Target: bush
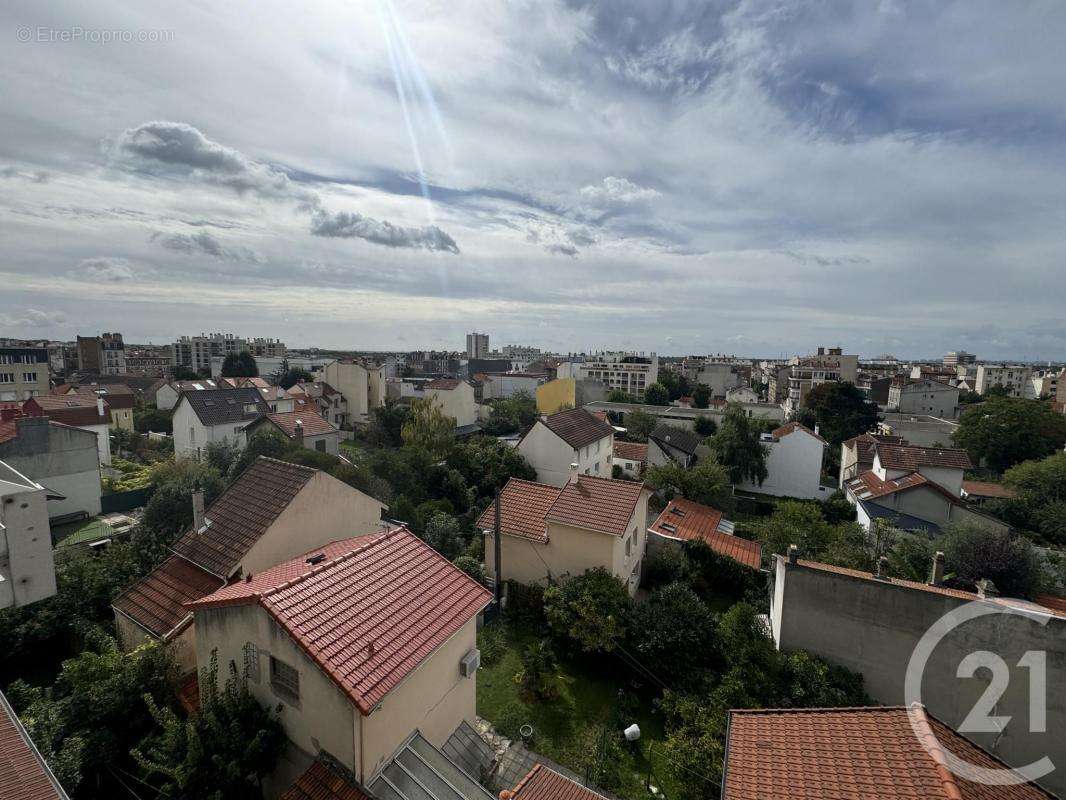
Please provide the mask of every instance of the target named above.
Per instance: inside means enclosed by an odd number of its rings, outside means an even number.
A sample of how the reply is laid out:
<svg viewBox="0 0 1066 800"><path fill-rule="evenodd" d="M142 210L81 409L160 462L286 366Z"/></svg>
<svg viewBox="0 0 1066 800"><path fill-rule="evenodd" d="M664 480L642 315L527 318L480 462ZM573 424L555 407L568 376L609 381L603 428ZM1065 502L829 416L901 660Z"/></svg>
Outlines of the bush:
<svg viewBox="0 0 1066 800"><path fill-rule="evenodd" d="M542 639L530 644L523 650L521 658L522 663L521 682L523 690L536 700L552 699L557 694L558 664L550 640Z"/></svg>
<svg viewBox="0 0 1066 800"><path fill-rule="evenodd" d="M702 539L683 542L682 550L687 563L688 580L696 594L705 600L722 595L745 600L760 608L766 605L768 598L765 575L761 572L738 562L713 550Z"/></svg>
<svg viewBox="0 0 1066 800"><path fill-rule="evenodd" d="M525 706L518 702L513 702L504 707L493 724L497 732L510 739L520 739L520 727L532 721L531 714Z"/></svg>
<svg viewBox="0 0 1066 800"><path fill-rule="evenodd" d="M647 602L635 604L628 628L627 643L639 662L651 669L669 686L676 687L681 684L698 685L706 672L720 661L720 649L716 633L716 619L712 612L689 586L682 583L672 583L652 592Z"/></svg>
<svg viewBox="0 0 1066 800"><path fill-rule="evenodd" d="M982 579L990 579L1001 594L1014 597L1029 597L1037 587L1040 577L1041 567L1032 547L1026 539L1012 536L1009 532L994 531L971 525L951 526L939 543L939 547L945 554L945 568L958 579L970 584L975 584Z"/></svg>
<svg viewBox="0 0 1066 800"><path fill-rule="evenodd" d="M452 563L458 568L464 572L474 580L483 585L487 584L487 577L485 569L482 563L467 555L460 555L454 559Z"/></svg>
<svg viewBox="0 0 1066 800"><path fill-rule="evenodd" d="M523 584L509 579L506 583L507 593L507 601L505 611L505 619L517 627L525 629L541 629L545 624L544 600L545 588L534 584Z"/></svg>
<svg viewBox="0 0 1066 800"><path fill-rule="evenodd" d="M687 561L680 547L670 546L665 546L658 549L654 555L645 558L643 588L650 590L684 579L687 574Z"/></svg>
<svg viewBox="0 0 1066 800"><path fill-rule="evenodd" d="M822 512L825 520L831 524L853 521L856 519L856 508L848 501L846 495L839 489L822 502Z"/></svg>
<svg viewBox="0 0 1066 800"><path fill-rule="evenodd" d="M506 651L507 647L506 633L499 624L487 624L478 632L478 646L480 650L482 664L487 667L497 663Z"/></svg>

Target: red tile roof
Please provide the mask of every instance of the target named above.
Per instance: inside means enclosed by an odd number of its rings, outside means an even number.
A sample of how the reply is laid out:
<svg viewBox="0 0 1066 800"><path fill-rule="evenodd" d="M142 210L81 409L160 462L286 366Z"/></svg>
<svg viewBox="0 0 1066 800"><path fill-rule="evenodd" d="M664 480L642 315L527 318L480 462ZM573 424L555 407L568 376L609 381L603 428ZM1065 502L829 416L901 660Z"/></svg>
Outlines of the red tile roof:
<svg viewBox="0 0 1066 800"><path fill-rule="evenodd" d="M1007 771L1007 766L920 708L869 707L816 709L740 710L730 711L723 782L722 800L963 800L1046 800L1053 796L1030 783L1010 786L994 786L972 783L952 774L942 763L942 755L934 758L937 746L976 766Z"/></svg>
<svg viewBox="0 0 1066 800"><path fill-rule="evenodd" d="M872 464L875 446L879 442L902 445L906 443L904 437L864 433L844 441L843 445L849 448L856 447L858 461Z"/></svg>
<svg viewBox="0 0 1066 800"><path fill-rule="evenodd" d="M961 501L945 488L917 472L913 472L895 479L883 480L872 470L868 470L847 481L846 486L861 500L873 499L924 486L941 494L953 503L957 504Z"/></svg>
<svg viewBox="0 0 1066 800"><path fill-rule="evenodd" d="M889 469L900 469L914 472L921 466L928 466L965 469L973 469L973 464L966 450L955 448L944 448L922 447L910 445L897 445L877 442L876 451L883 466Z"/></svg>
<svg viewBox="0 0 1066 800"><path fill-rule="evenodd" d="M329 765L317 759L281 797L280 800L372 800L355 782L353 778L342 775Z"/></svg>
<svg viewBox="0 0 1066 800"><path fill-rule="evenodd" d="M561 411L543 418L539 422L545 426L573 448L579 449L614 434L614 429L610 424L582 408L577 408Z"/></svg>
<svg viewBox="0 0 1066 800"><path fill-rule="evenodd" d="M246 428L251 428L266 420L272 423L283 433L290 438L295 438L296 432L296 424L298 420L302 423L305 436L315 436L337 432L339 429L315 411L308 410L267 414L249 424Z"/></svg>
<svg viewBox="0 0 1066 800"><path fill-rule="evenodd" d="M0 692L0 796L5 800L67 800L67 795L53 775L4 695Z"/></svg>
<svg viewBox="0 0 1066 800"><path fill-rule="evenodd" d="M772 432L772 436L776 439L781 439L788 435L797 431L802 431L817 439L824 444L828 444L826 440L818 434L798 422L792 421L776 429Z"/></svg>
<svg viewBox="0 0 1066 800"><path fill-rule="evenodd" d="M1010 488L1000 483L962 480L962 489L967 495L976 497L989 498L998 498L1007 499L1015 497L1016 493Z"/></svg>
<svg viewBox="0 0 1066 800"><path fill-rule="evenodd" d="M648 446L647 444L615 440L613 447L613 455L618 458L635 461L647 462Z"/></svg>
<svg viewBox="0 0 1066 800"><path fill-rule="evenodd" d="M501 530L505 534L540 542L547 542L545 516L552 505L558 498L561 491L559 487L514 478L510 478L501 493L502 497ZM493 530L495 523L495 500L478 519L477 528L481 530Z"/></svg>
<svg viewBox="0 0 1066 800"><path fill-rule="evenodd" d="M883 584L890 584L905 588L929 592L968 601L978 599L975 593L939 585L935 585L896 578L890 578L884 579L875 577L872 573L813 561L799 560L797 565L808 568L866 580L876 581Z"/></svg>
<svg viewBox="0 0 1066 800"><path fill-rule="evenodd" d="M190 619L190 614L183 604L202 597L220 588L226 582L178 555L172 555L158 567L118 596L112 604L117 611L133 620L156 637L161 639L173 632L179 632Z"/></svg>
<svg viewBox="0 0 1066 800"><path fill-rule="evenodd" d="M206 511L205 519L211 523L204 533L191 530L185 533L172 548L175 552L215 575L228 577L252 547L316 473L314 469L260 456Z"/></svg>
<svg viewBox="0 0 1066 800"><path fill-rule="evenodd" d="M621 536L625 534L645 487L643 482L617 480L582 475L562 488L557 499L545 515L546 520L585 529ZM638 520L638 525L645 525L645 520Z"/></svg>
<svg viewBox="0 0 1066 800"><path fill-rule="evenodd" d="M515 787L512 800L605 800L602 795L541 764L536 764L530 771Z"/></svg>
<svg viewBox="0 0 1066 800"><path fill-rule="evenodd" d="M701 539L717 552L755 569L761 568L761 545L757 543L719 530L724 515L719 510L681 498L672 499L648 530L657 534L682 541Z"/></svg>
<svg viewBox="0 0 1066 800"><path fill-rule="evenodd" d="M404 527L381 534L372 534L332 544L321 562L311 562L305 555L233 584L188 605L192 610L258 603L306 653L348 696L364 715L369 714L387 693L418 667L435 649L479 613L491 599L490 593Z"/></svg>
<svg viewBox="0 0 1066 800"><path fill-rule="evenodd" d="M439 378L423 384L423 390L437 390L450 391L456 389L463 381L451 378Z"/></svg>
<svg viewBox="0 0 1066 800"><path fill-rule="evenodd" d="M63 396L41 395L27 400L24 405L24 411L31 416L46 416L53 420L73 426L109 425L110 420L108 403L104 399L104 415L99 414L97 399L76 394Z"/></svg>

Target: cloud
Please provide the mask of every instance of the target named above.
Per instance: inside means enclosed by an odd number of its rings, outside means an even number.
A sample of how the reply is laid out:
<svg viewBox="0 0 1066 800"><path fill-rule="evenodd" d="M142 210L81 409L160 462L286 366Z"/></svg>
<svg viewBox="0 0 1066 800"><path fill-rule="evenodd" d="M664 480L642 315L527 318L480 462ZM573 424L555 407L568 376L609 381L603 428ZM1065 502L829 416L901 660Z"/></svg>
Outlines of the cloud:
<svg viewBox="0 0 1066 800"><path fill-rule="evenodd" d="M554 243L546 245L545 249L550 253L557 255L564 255L574 257L579 253L578 249L572 245Z"/></svg>
<svg viewBox="0 0 1066 800"><path fill-rule="evenodd" d="M603 179L602 183L584 186L579 192L584 202L596 207L611 207L629 205L647 201L658 197L662 194L653 188L643 187L625 178L609 176Z"/></svg>
<svg viewBox="0 0 1066 800"><path fill-rule="evenodd" d="M95 257L81 260L73 273L92 281L112 282L116 283L133 280L135 276L134 270L127 259L115 257Z"/></svg>
<svg viewBox="0 0 1066 800"><path fill-rule="evenodd" d="M188 255L205 255L224 260L239 261L251 263L259 263L263 260L255 251L245 247L232 247L226 246L208 231L200 231L194 234L178 233L165 233L157 231L151 235L150 240L159 242L164 248Z"/></svg>
<svg viewBox="0 0 1066 800"><path fill-rule="evenodd" d="M11 313L0 314L0 326L10 329L27 328L35 329L67 323L67 315L59 311L50 311L28 308Z"/></svg>
<svg viewBox="0 0 1066 800"><path fill-rule="evenodd" d="M319 209L312 215L311 232L315 236L333 238L359 238L374 243L395 248L411 248L454 253L460 252L455 240L440 228L434 225L419 228L398 226L386 221L376 220L355 212L337 212L333 214Z"/></svg>

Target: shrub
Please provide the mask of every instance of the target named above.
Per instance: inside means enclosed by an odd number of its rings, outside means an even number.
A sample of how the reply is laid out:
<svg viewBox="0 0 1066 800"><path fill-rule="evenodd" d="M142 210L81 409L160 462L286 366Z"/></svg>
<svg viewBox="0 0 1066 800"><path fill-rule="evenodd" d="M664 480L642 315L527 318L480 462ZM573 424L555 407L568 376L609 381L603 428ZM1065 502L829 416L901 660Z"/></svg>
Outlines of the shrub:
<svg viewBox="0 0 1066 800"><path fill-rule="evenodd" d="M546 639L542 639L530 644L523 650L521 658L522 662L521 682L523 690L533 698L539 700L550 699L556 695L557 691L558 663L550 641Z"/></svg>
<svg viewBox="0 0 1066 800"><path fill-rule="evenodd" d="M478 633L478 644L481 654L481 661L484 666L491 666L499 661L507 650L507 642L505 632L499 624L487 624Z"/></svg>
<svg viewBox="0 0 1066 800"><path fill-rule="evenodd" d="M767 601L766 579L763 573L716 552L701 540L684 542L682 549L688 565L688 579L695 592L703 599L724 595L739 599L744 599L761 608Z"/></svg>
<svg viewBox="0 0 1066 800"><path fill-rule="evenodd" d="M687 573L687 561L680 547L670 546L665 546L658 549L655 554L645 559L643 587L650 590L684 579Z"/></svg>
<svg viewBox="0 0 1066 800"><path fill-rule="evenodd" d="M485 569L482 563L467 555L460 555L453 560L453 564L472 578L479 583L483 585L487 584L487 577Z"/></svg>
<svg viewBox="0 0 1066 800"><path fill-rule="evenodd" d="M562 586L551 586L544 592L544 612L553 633L557 638L587 653L612 651L616 643L623 638L631 603L626 587L619 579L602 567L597 567L569 580Z"/></svg>
<svg viewBox="0 0 1066 800"><path fill-rule="evenodd" d="M545 626L544 600L545 588L534 584L524 584L511 580L507 580L507 601L505 611L505 617L507 621L521 628L539 628Z"/></svg>

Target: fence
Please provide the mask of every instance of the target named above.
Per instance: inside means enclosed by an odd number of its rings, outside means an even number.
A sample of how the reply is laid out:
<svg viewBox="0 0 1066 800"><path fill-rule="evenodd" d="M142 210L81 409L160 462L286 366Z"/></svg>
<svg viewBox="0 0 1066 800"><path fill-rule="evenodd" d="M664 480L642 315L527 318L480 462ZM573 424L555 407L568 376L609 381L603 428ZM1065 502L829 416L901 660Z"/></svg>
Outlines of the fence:
<svg viewBox="0 0 1066 800"><path fill-rule="evenodd" d="M101 513L108 513L129 511L146 505L152 492L152 486L143 488L101 495Z"/></svg>

